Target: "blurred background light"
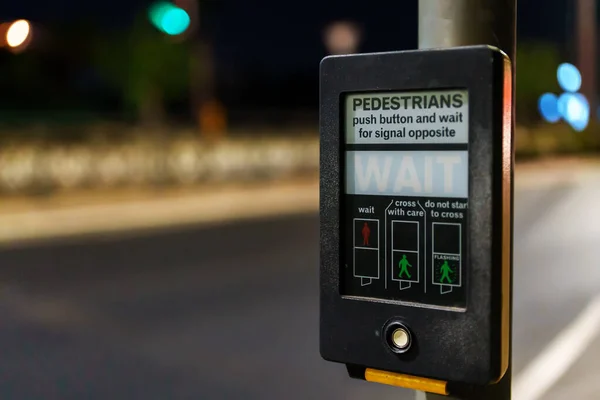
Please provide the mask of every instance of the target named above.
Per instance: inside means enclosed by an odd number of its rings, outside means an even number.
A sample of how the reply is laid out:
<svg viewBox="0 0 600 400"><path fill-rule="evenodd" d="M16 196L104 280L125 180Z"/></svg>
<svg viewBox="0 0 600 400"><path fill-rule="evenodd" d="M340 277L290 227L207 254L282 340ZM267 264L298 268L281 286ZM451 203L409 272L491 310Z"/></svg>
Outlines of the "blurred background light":
<svg viewBox="0 0 600 400"><path fill-rule="evenodd" d="M151 5L149 9L148 14L150 20L156 28L161 29L161 25L163 16L168 10L174 7L171 3L165 2L158 2Z"/></svg>
<svg viewBox="0 0 600 400"><path fill-rule="evenodd" d="M190 25L191 20L187 12L183 9L174 5L174 4L166 2L160 2L152 5L149 10L149 17L151 21L156 28L169 35L179 35L186 31Z"/></svg>
<svg viewBox="0 0 600 400"><path fill-rule="evenodd" d="M580 93L576 93L574 94L569 94L567 98L566 109L564 117L567 122L577 131L582 131L588 126L590 112L589 103L584 95Z"/></svg>
<svg viewBox="0 0 600 400"><path fill-rule="evenodd" d="M11 24L6 33L6 42L8 46L14 48L18 47L22 45L26 42L29 37L31 30L30 23L26 20L17 20Z"/></svg>
<svg viewBox="0 0 600 400"><path fill-rule="evenodd" d="M180 8L172 8L165 13L162 19L162 27L165 33L172 35L178 35L184 32L189 26L190 22L190 18L186 11Z"/></svg>
<svg viewBox="0 0 600 400"><path fill-rule="evenodd" d="M548 122L552 123L556 122L560 119L561 115L558 108L558 98L555 94L551 93L546 93L539 97L538 105L539 111L542 117Z"/></svg>
<svg viewBox="0 0 600 400"><path fill-rule="evenodd" d="M361 38L361 32L357 25L351 22L343 21L339 21L330 24L325 30L324 35L324 42L327 49L331 54L346 54L355 53L358 49Z"/></svg>
<svg viewBox="0 0 600 400"><path fill-rule="evenodd" d="M564 118L567 112L567 107L569 99L571 95L571 93L566 92L561 94L558 98L557 103L557 110L559 114L562 118Z"/></svg>
<svg viewBox="0 0 600 400"><path fill-rule="evenodd" d="M566 91L571 92L577 92L581 87L582 82L582 78L580 73L576 66L572 64L568 63L563 63L558 66L557 72L557 76L558 82L561 88Z"/></svg>

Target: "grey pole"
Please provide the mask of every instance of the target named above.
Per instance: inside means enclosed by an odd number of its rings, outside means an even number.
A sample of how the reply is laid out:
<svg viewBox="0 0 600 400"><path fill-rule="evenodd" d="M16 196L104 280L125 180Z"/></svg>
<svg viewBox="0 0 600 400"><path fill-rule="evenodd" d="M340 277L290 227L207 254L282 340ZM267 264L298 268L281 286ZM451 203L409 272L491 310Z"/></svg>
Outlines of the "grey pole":
<svg viewBox="0 0 600 400"><path fill-rule="evenodd" d="M516 6L517 0L419 0L419 49L450 47L469 45L486 44L500 48L509 56L513 63L513 82L515 82L516 34ZM421 393L417 393L416 400L440 400L444 399L469 400L510 400L511 396L512 364L512 356L509 356L509 365L508 370L503 378L498 384L487 387L467 387L455 388L458 397L452 397ZM511 298L510 310L512 331L512 300ZM513 117L514 115L514 100L513 102Z"/></svg>
<svg viewBox="0 0 600 400"><path fill-rule="evenodd" d="M577 63L582 75L583 80L581 91L589 101L591 110L595 110L597 105L597 99L596 74L597 68L596 64L597 44L597 23L596 19L597 11L596 0L576 0L576 20L575 25L576 33Z"/></svg>

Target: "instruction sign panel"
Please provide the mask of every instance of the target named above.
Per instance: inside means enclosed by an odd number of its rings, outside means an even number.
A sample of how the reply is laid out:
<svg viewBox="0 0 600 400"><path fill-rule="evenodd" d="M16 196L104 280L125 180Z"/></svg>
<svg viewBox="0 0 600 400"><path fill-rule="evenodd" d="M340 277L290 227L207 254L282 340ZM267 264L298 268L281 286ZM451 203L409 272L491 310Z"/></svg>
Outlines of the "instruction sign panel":
<svg viewBox="0 0 600 400"><path fill-rule="evenodd" d="M410 143L414 144L433 143L457 143L468 144L468 107L467 90L450 90L448 91L428 91L409 93L393 93L359 94L347 95L345 101L345 135L347 144L376 143L384 144L395 143Z"/></svg>
<svg viewBox="0 0 600 400"><path fill-rule="evenodd" d="M451 307L464 307L466 302L466 234L467 230L469 179L468 141L469 137L468 92L464 90L348 94L343 100L344 112L345 161L344 165L346 206L344 212L346 228L342 293L347 295Z"/></svg>

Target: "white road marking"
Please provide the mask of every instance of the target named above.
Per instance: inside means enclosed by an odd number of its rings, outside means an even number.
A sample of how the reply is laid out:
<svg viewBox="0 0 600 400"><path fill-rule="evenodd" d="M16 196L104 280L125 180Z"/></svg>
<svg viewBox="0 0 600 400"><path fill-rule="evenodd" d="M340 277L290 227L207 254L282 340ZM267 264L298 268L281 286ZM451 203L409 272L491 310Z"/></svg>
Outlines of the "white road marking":
<svg viewBox="0 0 600 400"><path fill-rule="evenodd" d="M597 295L571 324L564 329L519 375L513 383L513 399L518 400L538 400L562 377L585 351L600 332L600 295Z"/></svg>

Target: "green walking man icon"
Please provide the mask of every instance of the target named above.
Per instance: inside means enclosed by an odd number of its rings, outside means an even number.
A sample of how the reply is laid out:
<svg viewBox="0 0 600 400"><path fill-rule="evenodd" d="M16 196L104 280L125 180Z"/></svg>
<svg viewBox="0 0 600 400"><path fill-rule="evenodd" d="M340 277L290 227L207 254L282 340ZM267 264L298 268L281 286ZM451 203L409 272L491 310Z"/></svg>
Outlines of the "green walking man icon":
<svg viewBox="0 0 600 400"><path fill-rule="evenodd" d="M406 255L403 255L401 260L399 262L400 271L399 274L399 278L402 278L404 273L405 273L410 280L411 276L411 275L408 270L408 267L412 267L412 266L408 261L406 257Z"/></svg>
<svg viewBox="0 0 600 400"><path fill-rule="evenodd" d="M445 278L450 285L453 281L454 280L450 278L449 273L454 272L449 265L447 260L445 260L443 264L440 268L440 273L441 271L442 275L440 279L440 283L443 283Z"/></svg>

